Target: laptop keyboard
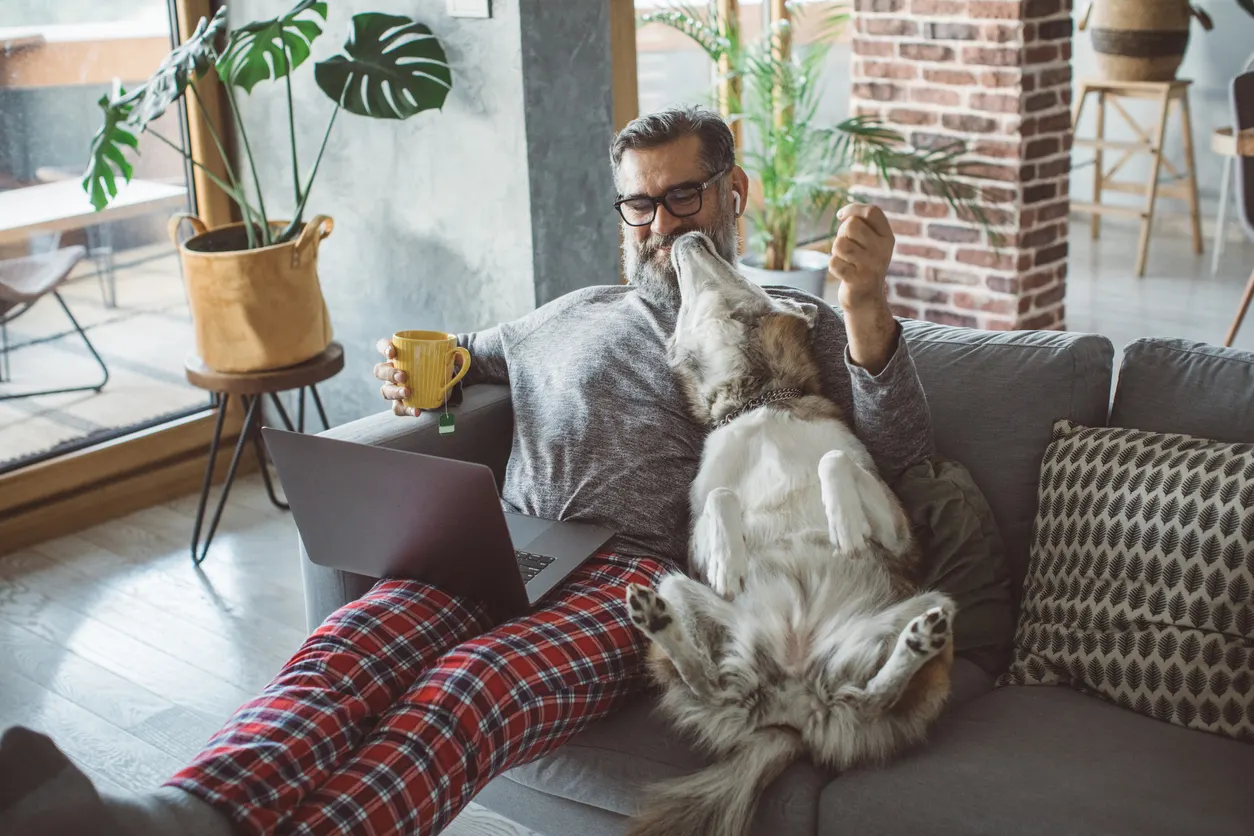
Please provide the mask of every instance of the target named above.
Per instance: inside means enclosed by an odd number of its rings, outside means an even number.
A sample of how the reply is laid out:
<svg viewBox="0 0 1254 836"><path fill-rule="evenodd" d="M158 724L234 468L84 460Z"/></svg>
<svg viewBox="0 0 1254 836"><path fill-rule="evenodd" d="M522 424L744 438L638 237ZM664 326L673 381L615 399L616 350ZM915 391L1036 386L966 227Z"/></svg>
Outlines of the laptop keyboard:
<svg viewBox="0 0 1254 836"><path fill-rule="evenodd" d="M541 571L552 563L556 558L522 551L516 551L516 557L524 583L529 582Z"/></svg>

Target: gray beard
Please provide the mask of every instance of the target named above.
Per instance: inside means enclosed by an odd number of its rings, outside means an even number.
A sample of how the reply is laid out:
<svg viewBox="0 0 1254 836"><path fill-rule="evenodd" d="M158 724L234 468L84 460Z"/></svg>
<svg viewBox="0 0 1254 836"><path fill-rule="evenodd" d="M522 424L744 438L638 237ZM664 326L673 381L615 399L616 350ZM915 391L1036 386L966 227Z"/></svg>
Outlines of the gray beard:
<svg viewBox="0 0 1254 836"><path fill-rule="evenodd" d="M734 217L730 217L726 222L717 227L705 229L696 227L685 228L666 236L652 235L643 242L629 240L625 235L622 247L625 274L629 283L637 287L641 295L660 306L674 310L678 309L681 303L677 276L669 257L662 260L657 257L661 247L671 244L683 234L694 230L704 232L712 241L718 254L731 265L736 265L738 252L736 223Z"/></svg>

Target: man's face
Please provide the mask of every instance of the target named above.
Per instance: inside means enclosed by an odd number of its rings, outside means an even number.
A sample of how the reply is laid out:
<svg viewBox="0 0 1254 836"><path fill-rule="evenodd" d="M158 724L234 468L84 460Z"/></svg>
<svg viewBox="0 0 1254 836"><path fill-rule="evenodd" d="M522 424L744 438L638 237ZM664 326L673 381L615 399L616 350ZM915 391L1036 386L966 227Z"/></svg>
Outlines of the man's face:
<svg viewBox="0 0 1254 836"><path fill-rule="evenodd" d="M671 244L685 232L699 230L709 236L722 257L735 264L737 252L736 224L732 201L733 189L742 188L739 180L745 176L738 167L711 183L699 196L700 210L689 216L677 217L663 204L658 205L652 222L644 226L623 225L624 234L623 249L625 271L629 282L648 289L655 297L672 301L677 306L679 298L677 278L670 260ZM707 172L700 163L700 140L693 135L662 146L641 150L628 150L623 154L618 171L618 189L621 198L646 197L659 198L676 189L697 186L719 172Z"/></svg>

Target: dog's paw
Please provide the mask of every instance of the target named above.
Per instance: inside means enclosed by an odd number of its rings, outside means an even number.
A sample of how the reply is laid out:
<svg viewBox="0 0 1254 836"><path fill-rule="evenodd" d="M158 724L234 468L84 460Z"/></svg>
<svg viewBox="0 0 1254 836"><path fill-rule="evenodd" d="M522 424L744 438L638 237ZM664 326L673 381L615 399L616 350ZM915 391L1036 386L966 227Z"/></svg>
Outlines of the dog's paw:
<svg viewBox="0 0 1254 836"><path fill-rule="evenodd" d="M859 513L849 514L838 513L831 518L829 525L829 532L834 551L841 555L856 556L866 550L872 533L870 522L859 508Z"/></svg>
<svg viewBox="0 0 1254 836"><path fill-rule="evenodd" d="M903 633L904 644L915 654L930 656L940 652L952 637L953 615L948 606L933 607L910 622Z"/></svg>
<svg viewBox="0 0 1254 836"><path fill-rule="evenodd" d="M736 558L729 554L724 554L713 560L708 568L708 578L710 586L719 595L728 600L732 600L739 594L744 592L748 570L747 564L742 560Z"/></svg>
<svg viewBox="0 0 1254 836"><path fill-rule="evenodd" d="M837 553L849 555L858 553L866 549L873 532L872 523L866 512L857 484L857 464L847 455L839 451L830 451L823 456L819 465L819 474L825 509L828 520L830 542Z"/></svg>
<svg viewBox="0 0 1254 836"><path fill-rule="evenodd" d="M673 619L664 600L652 589L633 583L628 585L625 598L630 619L641 631L649 635L657 634L671 625Z"/></svg>

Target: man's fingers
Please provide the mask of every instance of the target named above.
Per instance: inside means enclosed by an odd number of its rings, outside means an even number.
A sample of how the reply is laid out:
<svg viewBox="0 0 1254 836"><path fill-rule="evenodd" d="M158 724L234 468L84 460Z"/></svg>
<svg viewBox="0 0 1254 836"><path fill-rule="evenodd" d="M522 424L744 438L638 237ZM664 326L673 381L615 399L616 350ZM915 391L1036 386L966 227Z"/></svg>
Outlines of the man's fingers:
<svg viewBox="0 0 1254 836"><path fill-rule="evenodd" d="M884 242L882 238L874 232L870 225L862 218L856 217L843 222L838 232L837 242L844 240L850 240L866 250L873 251L883 246Z"/></svg>
<svg viewBox="0 0 1254 836"><path fill-rule="evenodd" d="M377 379L392 383L401 384L407 382L407 376L405 371L397 369L390 363L378 363L374 368L374 375Z"/></svg>
<svg viewBox="0 0 1254 836"><path fill-rule="evenodd" d="M390 339L385 338L379 340L376 345L376 350L390 360L396 358L396 349Z"/></svg>
<svg viewBox="0 0 1254 836"><path fill-rule="evenodd" d="M829 262L829 272L839 278L856 275L858 271L858 267L854 264L838 255L833 255Z"/></svg>
<svg viewBox="0 0 1254 836"><path fill-rule="evenodd" d="M876 234L886 237L893 237L891 225L882 210L877 206L869 204L848 204L839 211L837 216L840 221L847 221L855 218L859 218L865 221Z"/></svg>
<svg viewBox="0 0 1254 836"><path fill-rule="evenodd" d="M385 384L380 390L383 397L389 400L402 400L410 396L410 392L408 387Z"/></svg>
<svg viewBox="0 0 1254 836"><path fill-rule="evenodd" d="M850 261L860 258L865 258L870 249L850 236L842 236L837 238L832 253Z"/></svg>

